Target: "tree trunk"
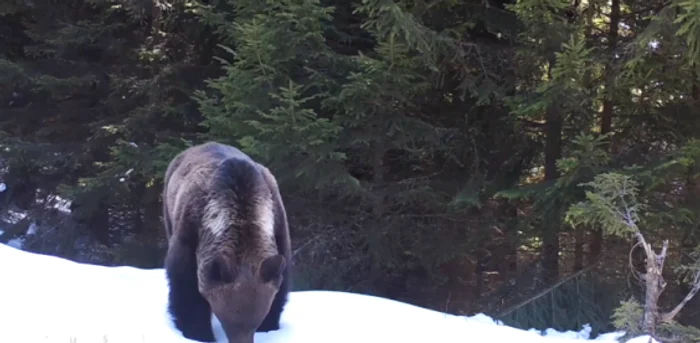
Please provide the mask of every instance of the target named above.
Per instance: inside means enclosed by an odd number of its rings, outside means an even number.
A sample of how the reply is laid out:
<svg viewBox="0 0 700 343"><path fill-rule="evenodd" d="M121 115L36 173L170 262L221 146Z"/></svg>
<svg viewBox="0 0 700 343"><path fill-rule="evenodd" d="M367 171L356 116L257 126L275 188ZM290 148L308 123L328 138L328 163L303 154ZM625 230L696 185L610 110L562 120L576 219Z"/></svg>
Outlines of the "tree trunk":
<svg viewBox="0 0 700 343"><path fill-rule="evenodd" d="M583 267L583 257L584 251L583 253L584 237L584 228L581 224L575 227L575 236L574 259L574 265L573 267L574 271L580 271Z"/></svg>
<svg viewBox="0 0 700 343"><path fill-rule="evenodd" d="M140 184L133 188L132 189L131 200L131 204L132 209L131 214L131 226L130 231L133 233L139 234L143 232L144 226L143 214L144 212L143 206L145 202L143 201L147 190L144 184Z"/></svg>
<svg viewBox="0 0 700 343"><path fill-rule="evenodd" d="M575 229L574 265L574 271L579 271L583 268L584 260L584 246L586 242L586 227L579 225ZM593 21L596 7L596 1L590 0L586 9L586 19L585 36L587 48L593 46L594 38L592 34L594 23ZM594 110L593 102L596 97L597 88L592 85L591 69L586 69L583 79L583 87L587 92L588 102L587 104L592 114Z"/></svg>
<svg viewBox="0 0 700 343"><path fill-rule="evenodd" d="M646 290L643 320L643 331L651 335L656 335L656 326L658 322L658 301L662 290L660 270L656 266L656 255L647 256L647 272L645 275Z"/></svg>
<svg viewBox="0 0 700 343"><path fill-rule="evenodd" d="M610 25L608 35L608 56L610 60L606 63L605 78L605 89L606 95L604 100L601 121L601 133L604 134L611 132L611 128L613 113L614 84L615 80L614 69L613 69L615 62L615 54L617 47L618 34L620 19L620 5L619 0L612 0L611 2Z"/></svg>
<svg viewBox="0 0 700 343"><path fill-rule="evenodd" d="M650 244L648 244L641 233L637 232L636 235L638 241L646 254L646 272L643 277L645 284L645 298L644 311L642 319L642 330L649 335L655 336L657 326L660 321L661 315L658 308L658 301L665 287L665 282L662 275L665 260L668 248L668 240L664 241L661 253L657 255Z"/></svg>
<svg viewBox="0 0 700 343"><path fill-rule="evenodd" d="M87 221L87 228L92 231L98 241L106 246L111 247L111 240L109 232L110 231L109 210L109 205L103 202L95 212L91 214L90 218Z"/></svg>
<svg viewBox="0 0 700 343"><path fill-rule="evenodd" d="M606 134L612 131L612 125L613 109L614 105L613 100L614 96L613 94L615 77L613 66L614 66L615 52L617 48L618 35L620 19L620 4L619 0L611 0L610 25L608 35L608 56L610 59L606 65L605 76L605 98L603 104L603 108L601 116L601 134ZM602 231L600 227L595 227L592 232L590 244L590 260L595 260L600 253L603 242ZM610 152L615 152L612 148L614 144L611 140Z"/></svg>
<svg viewBox="0 0 700 343"><path fill-rule="evenodd" d="M373 225L368 226L369 231L367 235L369 241L371 261L370 280L374 282L382 279L382 263L380 254L381 245L380 243L383 235L384 225L384 215L385 211L384 206L384 159L386 152L386 148L381 140L374 143L372 151L373 182L372 189L372 217Z"/></svg>
<svg viewBox="0 0 700 343"><path fill-rule="evenodd" d="M681 259L680 263L683 265L692 265L694 261L691 254L700 243L698 225L690 225L684 230L681 242ZM700 197L698 185L694 176L696 171L692 167L687 170L686 176L685 195L685 203L687 207L695 207ZM691 281L680 280L679 285L680 292L684 294L690 294L695 284ZM699 88L696 82L693 87L693 92L696 105L700 99ZM692 303L691 307L697 307L698 302L696 298L691 299Z"/></svg>
<svg viewBox="0 0 700 343"><path fill-rule="evenodd" d="M512 274L517 273L518 265L517 252L518 254L518 235L517 224L518 218L517 207L509 202L505 203L506 211L505 215L510 219L510 225L506 226L507 244L505 255L505 262L502 271L502 279L506 281L510 280Z"/></svg>
<svg viewBox="0 0 700 343"><path fill-rule="evenodd" d="M556 165L557 160L561 158L562 124L560 114L556 103L549 106L546 115L547 120L546 126L545 169L545 180L553 180L559 177L559 174ZM543 238L542 257L543 265L546 274L545 278L551 281L558 279L559 263L559 228L560 222L557 220L546 220L543 224ZM549 66L553 66L552 61Z"/></svg>
<svg viewBox="0 0 700 343"><path fill-rule="evenodd" d="M637 241L642 248L646 256L646 272L643 276L646 290L645 296L644 311L642 319L642 331L652 336L656 336L657 326L662 323L667 323L673 320L688 303L700 290L700 271L696 271L693 279L693 286L681 302L676 305L672 310L666 313L659 313L658 303L661 295L665 289L666 283L663 277L663 269L668 250L669 240L664 240L661 252L657 254L639 231L635 230L635 234Z"/></svg>
<svg viewBox="0 0 700 343"><path fill-rule="evenodd" d="M475 291L474 292L477 299L481 297L484 291L485 282L484 277L486 261L486 255L482 249L478 249L476 252L476 261L475 274L476 274ZM481 242L483 243L483 239Z"/></svg>

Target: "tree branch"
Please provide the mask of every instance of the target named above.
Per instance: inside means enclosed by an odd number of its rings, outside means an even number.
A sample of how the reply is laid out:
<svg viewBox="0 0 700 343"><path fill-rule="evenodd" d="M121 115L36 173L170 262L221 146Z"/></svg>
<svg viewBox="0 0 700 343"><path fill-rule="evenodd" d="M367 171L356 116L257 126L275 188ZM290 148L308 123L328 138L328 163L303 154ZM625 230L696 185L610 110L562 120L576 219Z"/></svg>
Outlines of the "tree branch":
<svg viewBox="0 0 700 343"><path fill-rule="evenodd" d="M694 283L693 287L686 296L674 309L669 312L662 314L661 319L662 322L668 322L674 319L674 318L682 309L700 290L700 270L695 273Z"/></svg>
<svg viewBox="0 0 700 343"><path fill-rule="evenodd" d="M657 256L657 266L659 269L659 275L663 271L665 259L667 255L667 253L669 242L668 240L664 240L662 248L661 254Z"/></svg>
<svg viewBox="0 0 700 343"><path fill-rule="evenodd" d="M644 249L647 257L651 257L653 253L653 251L651 251L651 247L647 243L645 239L641 233L637 230L635 233L635 236Z"/></svg>
<svg viewBox="0 0 700 343"><path fill-rule="evenodd" d="M521 307L526 305L548 294L555 289L559 287L565 283L578 277L582 275L596 267L603 258L603 253L598 255L595 261L594 261L584 268L564 278L558 282L547 288L535 295L525 300L502 311L495 315L494 318L500 318L507 315Z"/></svg>
<svg viewBox="0 0 700 343"><path fill-rule="evenodd" d="M636 269L633 262L633 253L636 248L642 243L638 241L638 242L634 244L632 248L630 250L628 256L628 261L629 267L631 271L637 279L638 280L640 279L639 274L640 274Z"/></svg>

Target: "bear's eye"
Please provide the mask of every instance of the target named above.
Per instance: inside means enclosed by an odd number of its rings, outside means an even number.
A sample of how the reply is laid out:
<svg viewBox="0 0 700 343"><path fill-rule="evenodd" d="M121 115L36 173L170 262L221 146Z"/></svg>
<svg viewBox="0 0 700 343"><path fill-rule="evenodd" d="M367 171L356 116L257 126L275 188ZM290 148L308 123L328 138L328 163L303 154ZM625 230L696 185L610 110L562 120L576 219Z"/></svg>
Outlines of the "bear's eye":
<svg viewBox="0 0 700 343"><path fill-rule="evenodd" d="M210 282L217 283L228 283L233 282L233 274L226 263L219 258L212 260L209 267L208 275Z"/></svg>
<svg viewBox="0 0 700 343"><path fill-rule="evenodd" d="M266 258L261 264L260 271L260 275L263 281L263 282L280 281L281 276L286 264L285 258L280 254L274 256Z"/></svg>

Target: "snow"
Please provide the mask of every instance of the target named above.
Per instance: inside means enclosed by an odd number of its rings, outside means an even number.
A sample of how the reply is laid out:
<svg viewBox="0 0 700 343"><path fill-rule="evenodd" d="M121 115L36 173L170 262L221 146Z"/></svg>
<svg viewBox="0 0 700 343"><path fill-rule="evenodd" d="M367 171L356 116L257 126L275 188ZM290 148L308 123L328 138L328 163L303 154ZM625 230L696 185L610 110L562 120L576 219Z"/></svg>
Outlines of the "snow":
<svg viewBox="0 0 700 343"><path fill-rule="evenodd" d="M27 213L26 211L19 212L17 211L11 210L7 210L2 214L4 215L2 219L4 221L10 224L15 224L26 217Z"/></svg>
<svg viewBox="0 0 700 343"><path fill-rule="evenodd" d="M650 337L645 335L646 336L642 336L631 339L626 342L627 343L662 343L659 341L654 339L650 339Z"/></svg>
<svg viewBox="0 0 700 343"><path fill-rule="evenodd" d="M35 235L37 231L38 227L37 228L36 222L32 221L29 226L26 232L27 237L28 236L31 235Z"/></svg>
<svg viewBox="0 0 700 343"><path fill-rule="evenodd" d="M126 266L112 267L83 264L56 257L31 253L0 244L0 305L0 342L27 343L54 342L129 342L193 342L182 337L172 324L167 314L167 283L163 269L140 269ZM429 342L474 342L568 343L588 341L603 342L615 342L624 333L616 332L600 335L596 340L588 339L590 328L586 326L580 332L528 331L509 327L482 314L467 317L455 316L373 296L331 291L301 291L291 293L288 304L282 316L281 329L273 332L255 334L256 343L318 343L331 341L335 343L382 342L424 343ZM218 321L211 317L219 343L226 341ZM647 343L649 337L639 337L626 343Z"/></svg>
<svg viewBox="0 0 700 343"><path fill-rule="evenodd" d="M7 243L8 246L18 249L21 249L23 246L25 239L23 238L12 238L14 239L10 239Z"/></svg>

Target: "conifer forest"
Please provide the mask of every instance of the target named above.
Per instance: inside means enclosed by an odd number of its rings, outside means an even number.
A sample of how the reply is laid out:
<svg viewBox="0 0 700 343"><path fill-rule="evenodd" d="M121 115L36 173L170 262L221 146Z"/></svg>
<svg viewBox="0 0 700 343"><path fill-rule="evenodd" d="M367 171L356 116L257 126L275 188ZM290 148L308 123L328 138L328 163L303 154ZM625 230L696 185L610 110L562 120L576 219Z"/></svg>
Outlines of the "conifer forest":
<svg viewBox="0 0 700 343"><path fill-rule="evenodd" d="M95 264L161 268L166 247L161 202L165 169L172 158L187 147L211 140L235 146L267 166L278 179L290 224L294 264L294 290L321 289L371 294L455 314L485 313L512 326L574 330L589 322L594 334L616 328L653 334L666 342L700 342L700 217L700 0L0 0L0 136L2 243L22 242L22 249Z"/></svg>

